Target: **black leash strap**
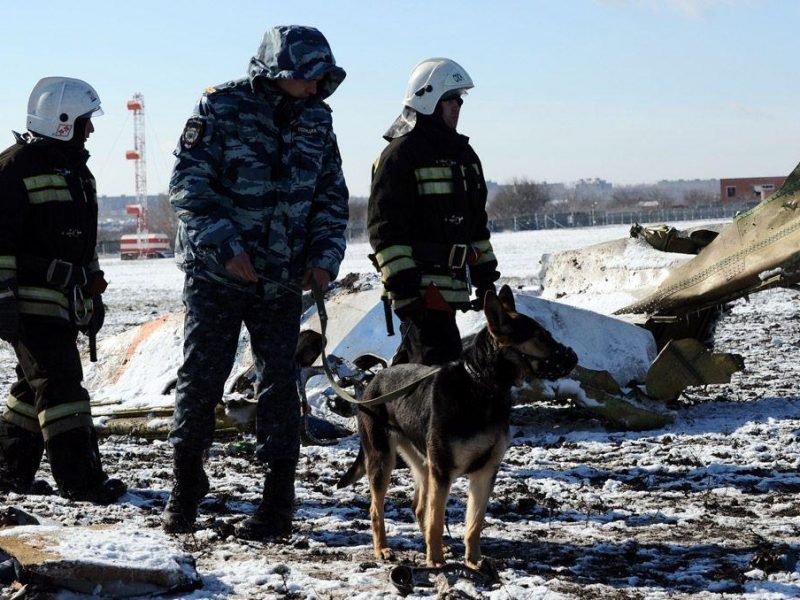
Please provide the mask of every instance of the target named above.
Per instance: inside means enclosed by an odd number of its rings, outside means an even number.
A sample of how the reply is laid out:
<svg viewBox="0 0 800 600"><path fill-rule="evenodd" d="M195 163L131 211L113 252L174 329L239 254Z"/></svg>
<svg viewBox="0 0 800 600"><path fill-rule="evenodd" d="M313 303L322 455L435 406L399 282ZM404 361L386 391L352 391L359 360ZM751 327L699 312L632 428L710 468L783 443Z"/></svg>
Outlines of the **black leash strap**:
<svg viewBox="0 0 800 600"><path fill-rule="evenodd" d="M380 405L400 397L413 389L421 382L439 372L440 367L432 367L428 373L406 385L381 396L367 400L359 399L352 396L335 381L325 350L327 344L326 331L328 318L324 303L323 293L315 279L311 276L312 293L315 301L320 323L321 333L323 340L321 355L322 365L333 391L343 400L362 407L366 407Z"/></svg>

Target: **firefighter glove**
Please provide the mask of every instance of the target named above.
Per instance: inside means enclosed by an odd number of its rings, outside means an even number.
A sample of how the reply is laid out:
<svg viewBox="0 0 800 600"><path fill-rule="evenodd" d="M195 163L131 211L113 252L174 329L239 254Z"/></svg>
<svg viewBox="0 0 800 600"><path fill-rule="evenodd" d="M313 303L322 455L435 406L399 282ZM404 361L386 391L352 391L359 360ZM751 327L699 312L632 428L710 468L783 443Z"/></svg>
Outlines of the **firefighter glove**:
<svg viewBox="0 0 800 600"><path fill-rule="evenodd" d="M493 285L489 285L491 286L477 288L476 293L476 298L471 301L471 308L476 311L482 311L484 307L484 301L486 293L491 290L491 291L496 292L496 287Z"/></svg>
<svg viewBox="0 0 800 600"><path fill-rule="evenodd" d="M83 333L88 336L96 335L103 326L105 315L105 307L103 303L101 294L97 294L92 298L93 306L92 316L87 324L79 327L79 330Z"/></svg>

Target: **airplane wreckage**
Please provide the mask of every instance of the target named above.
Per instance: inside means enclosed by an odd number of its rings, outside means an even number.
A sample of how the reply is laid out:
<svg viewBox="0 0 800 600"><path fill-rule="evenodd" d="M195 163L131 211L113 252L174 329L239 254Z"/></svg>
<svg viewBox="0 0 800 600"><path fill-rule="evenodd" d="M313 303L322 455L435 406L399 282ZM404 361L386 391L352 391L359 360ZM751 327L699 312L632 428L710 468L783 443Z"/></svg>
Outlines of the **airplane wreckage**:
<svg viewBox="0 0 800 600"><path fill-rule="evenodd" d="M687 387L729 382L733 374L745 367L740 356L709 351L704 344L723 304L771 287L796 285L800 279L800 164L779 191L726 225L683 231L664 225L631 227L631 237L542 257L539 292L517 291L517 310L536 319L560 341L576 350L580 363L568 377L554 382L539 382L515 390L517 405L538 402L570 402L616 428L636 430L658 428L672 421L671 404ZM92 395L93 413L100 432L165 437L171 424L175 375L182 359L183 314L170 314L100 342L101 363L84 363L86 384ZM350 435L345 427L313 416L349 416L353 411L331 389L341 386L357 397L375 370L393 354L399 338L384 335L384 309L377 275L349 275L329 292L326 304L329 325L326 332L328 361L335 380L332 385L308 360L300 371L298 388L307 410L306 443L336 443L319 439ZM254 428L253 370L247 331L242 332L234 368L218 413L218 434L234 434ZM459 313L458 324L466 343L485 324L482 313ZM320 330L315 308L309 300L302 327Z"/></svg>

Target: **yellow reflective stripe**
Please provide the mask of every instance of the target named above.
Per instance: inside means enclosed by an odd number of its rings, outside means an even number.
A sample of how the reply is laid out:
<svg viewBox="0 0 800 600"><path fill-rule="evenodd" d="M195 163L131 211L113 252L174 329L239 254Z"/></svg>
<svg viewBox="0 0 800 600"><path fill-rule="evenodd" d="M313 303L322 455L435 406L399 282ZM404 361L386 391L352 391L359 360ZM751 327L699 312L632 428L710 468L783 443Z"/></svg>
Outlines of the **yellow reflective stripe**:
<svg viewBox="0 0 800 600"><path fill-rule="evenodd" d="M437 181L433 182L427 182L419 183L417 188L420 195L443 194L449 194L453 192L453 185L452 181Z"/></svg>
<svg viewBox="0 0 800 600"><path fill-rule="evenodd" d="M15 296L14 292L11 290L5 290L1 292L0 293L0 300L8 298L14 298Z"/></svg>
<svg viewBox="0 0 800 600"><path fill-rule="evenodd" d="M392 245L376 253L376 258L380 267L383 267L386 263L399 257L406 257L410 258L412 255L412 247L409 245Z"/></svg>
<svg viewBox="0 0 800 600"><path fill-rule="evenodd" d="M33 191L28 193L29 201L32 204L39 204L56 201L71 201L72 197L68 189L47 189L39 191Z"/></svg>
<svg viewBox="0 0 800 600"><path fill-rule="evenodd" d="M46 288L42 288L26 286L20 286L18 290L18 295L21 300L35 300L55 303L65 308L69 308L69 303L65 294L57 290Z"/></svg>
<svg viewBox="0 0 800 600"><path fill-rule="evenodd" d="M44 427L51 422L68 416L84 414L91 415L90 401L77 401L60 405L46 409L38 413L39 426Z"/></svg>
<svg viewBox="0 0 800 600"><path fill-rule="evenodd" d="M41 430L38 421L35 416L31 418L26 417L8 410L3 414L2 419L8 422L18 426L28 431L35 433L41 433Z"/></svg>
<svg viewBox="0 0 800 600"><path fill-rule="evenodd" d="M415 268L416 264L414 259L402 257L404 258L399 258L393 261L381 268L382 279L384 282L394 275L402 271Z"/></svg>
<svg viewBox="0 0 800 600"><path fill-rule="evenodd" d="M494 261L497 261L496 257L493 252L494 251L489 250L489 251L482 253L474 264L478 265Z"/></svg>
<svg viewBox="0 0 800 600"><path fill-rule="evenodd" d="M414 170L417 181L422 181L434 179L453 179L452 167L425 167Z"/></svg>
<svg viewBox="0 0 800 600"><path fill-rule="evenodd" d="M458 290L467 290L467 286L466 282L448 275L423 275L421 279L420 287L424 290L432 283L441 290L443 289Z"/></svg>
<svg viewBox="0 0 800 600"><path fill-rule="evenodd" d="M476 163L473 163L469 166L471 166L476 173L476 174L480 176L481 174L480 166Z"/></svg>
<svg viewBox="0 0 800 600"><path fill-rule="evenodd" d="M53 317L61 318L70 321L70 316L68 311L60 307L53 304L45 304L20 301L19 304L19 309L20 313L31 315Z"/></svg>
<svg viewBox="0 0 800 600"><path fill-rule="evenodd" d="M7 398L7 408L12 411L18 414L29 418L36 419L37 415L35 407L32 405L21 401L11 394L9 394Z"/></svg>
<svg viewBox="0 0 800 600"><path fill-rule="evenodd" d="M467 290L440 290L439 291L441 295L446 301L450 303L469 302L470 299Z"/></svg>
<svg viewBox="0 0 800 600"><path fill-rule="evenodd" d="M4 255L0 255L0 269L12 269L16 270L17 266L16 256Z"/></svg>
<svg viewBox="0 0 800 600"><path fill-rule="evenodd" d="M41 175L24 178L23 181L25 186L28 191L36 190L48 187L55 188L67 188L68 186L66 179L62 175L50 174L45 175Z"/></svg>

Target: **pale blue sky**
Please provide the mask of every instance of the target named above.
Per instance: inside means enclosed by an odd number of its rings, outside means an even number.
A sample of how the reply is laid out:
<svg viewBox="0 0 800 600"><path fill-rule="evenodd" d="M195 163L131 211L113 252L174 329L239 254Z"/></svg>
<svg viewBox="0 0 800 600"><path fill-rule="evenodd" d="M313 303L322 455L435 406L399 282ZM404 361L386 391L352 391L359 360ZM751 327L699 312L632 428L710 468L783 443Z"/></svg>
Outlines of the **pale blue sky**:
<svg viewBox="0 0 800 600"><path fill-rule="evenodd" d="M296 22L319 27L330 41L337 61L349 75L330 101L351 195L368 195L370 166L385 144L380 135L399 112L408 75L415 62L430 56L449 56L463 65L477 84L463 106L460 126L483 160L487 177L502 183L521 176L554 182L597 176L618 183L652 182L660 179L782 175L788 173L800 159L800 79L797 75L799 6L798 0L529 0L481 2L476 0L328 1L179 0L4 2L1 22L3 92L0 96L0 148L12 144L11 129L24 130L27 95L40 76L63 75L85 79L98 89L106 116L99 117L89 146L100 195L134 193L133 163L124 160L124 151L133 146L132 122L124 103L135 92L143 92L146 101L149 193L166 192L174 145L202 89L243 75L266 27Z"/></svg>

